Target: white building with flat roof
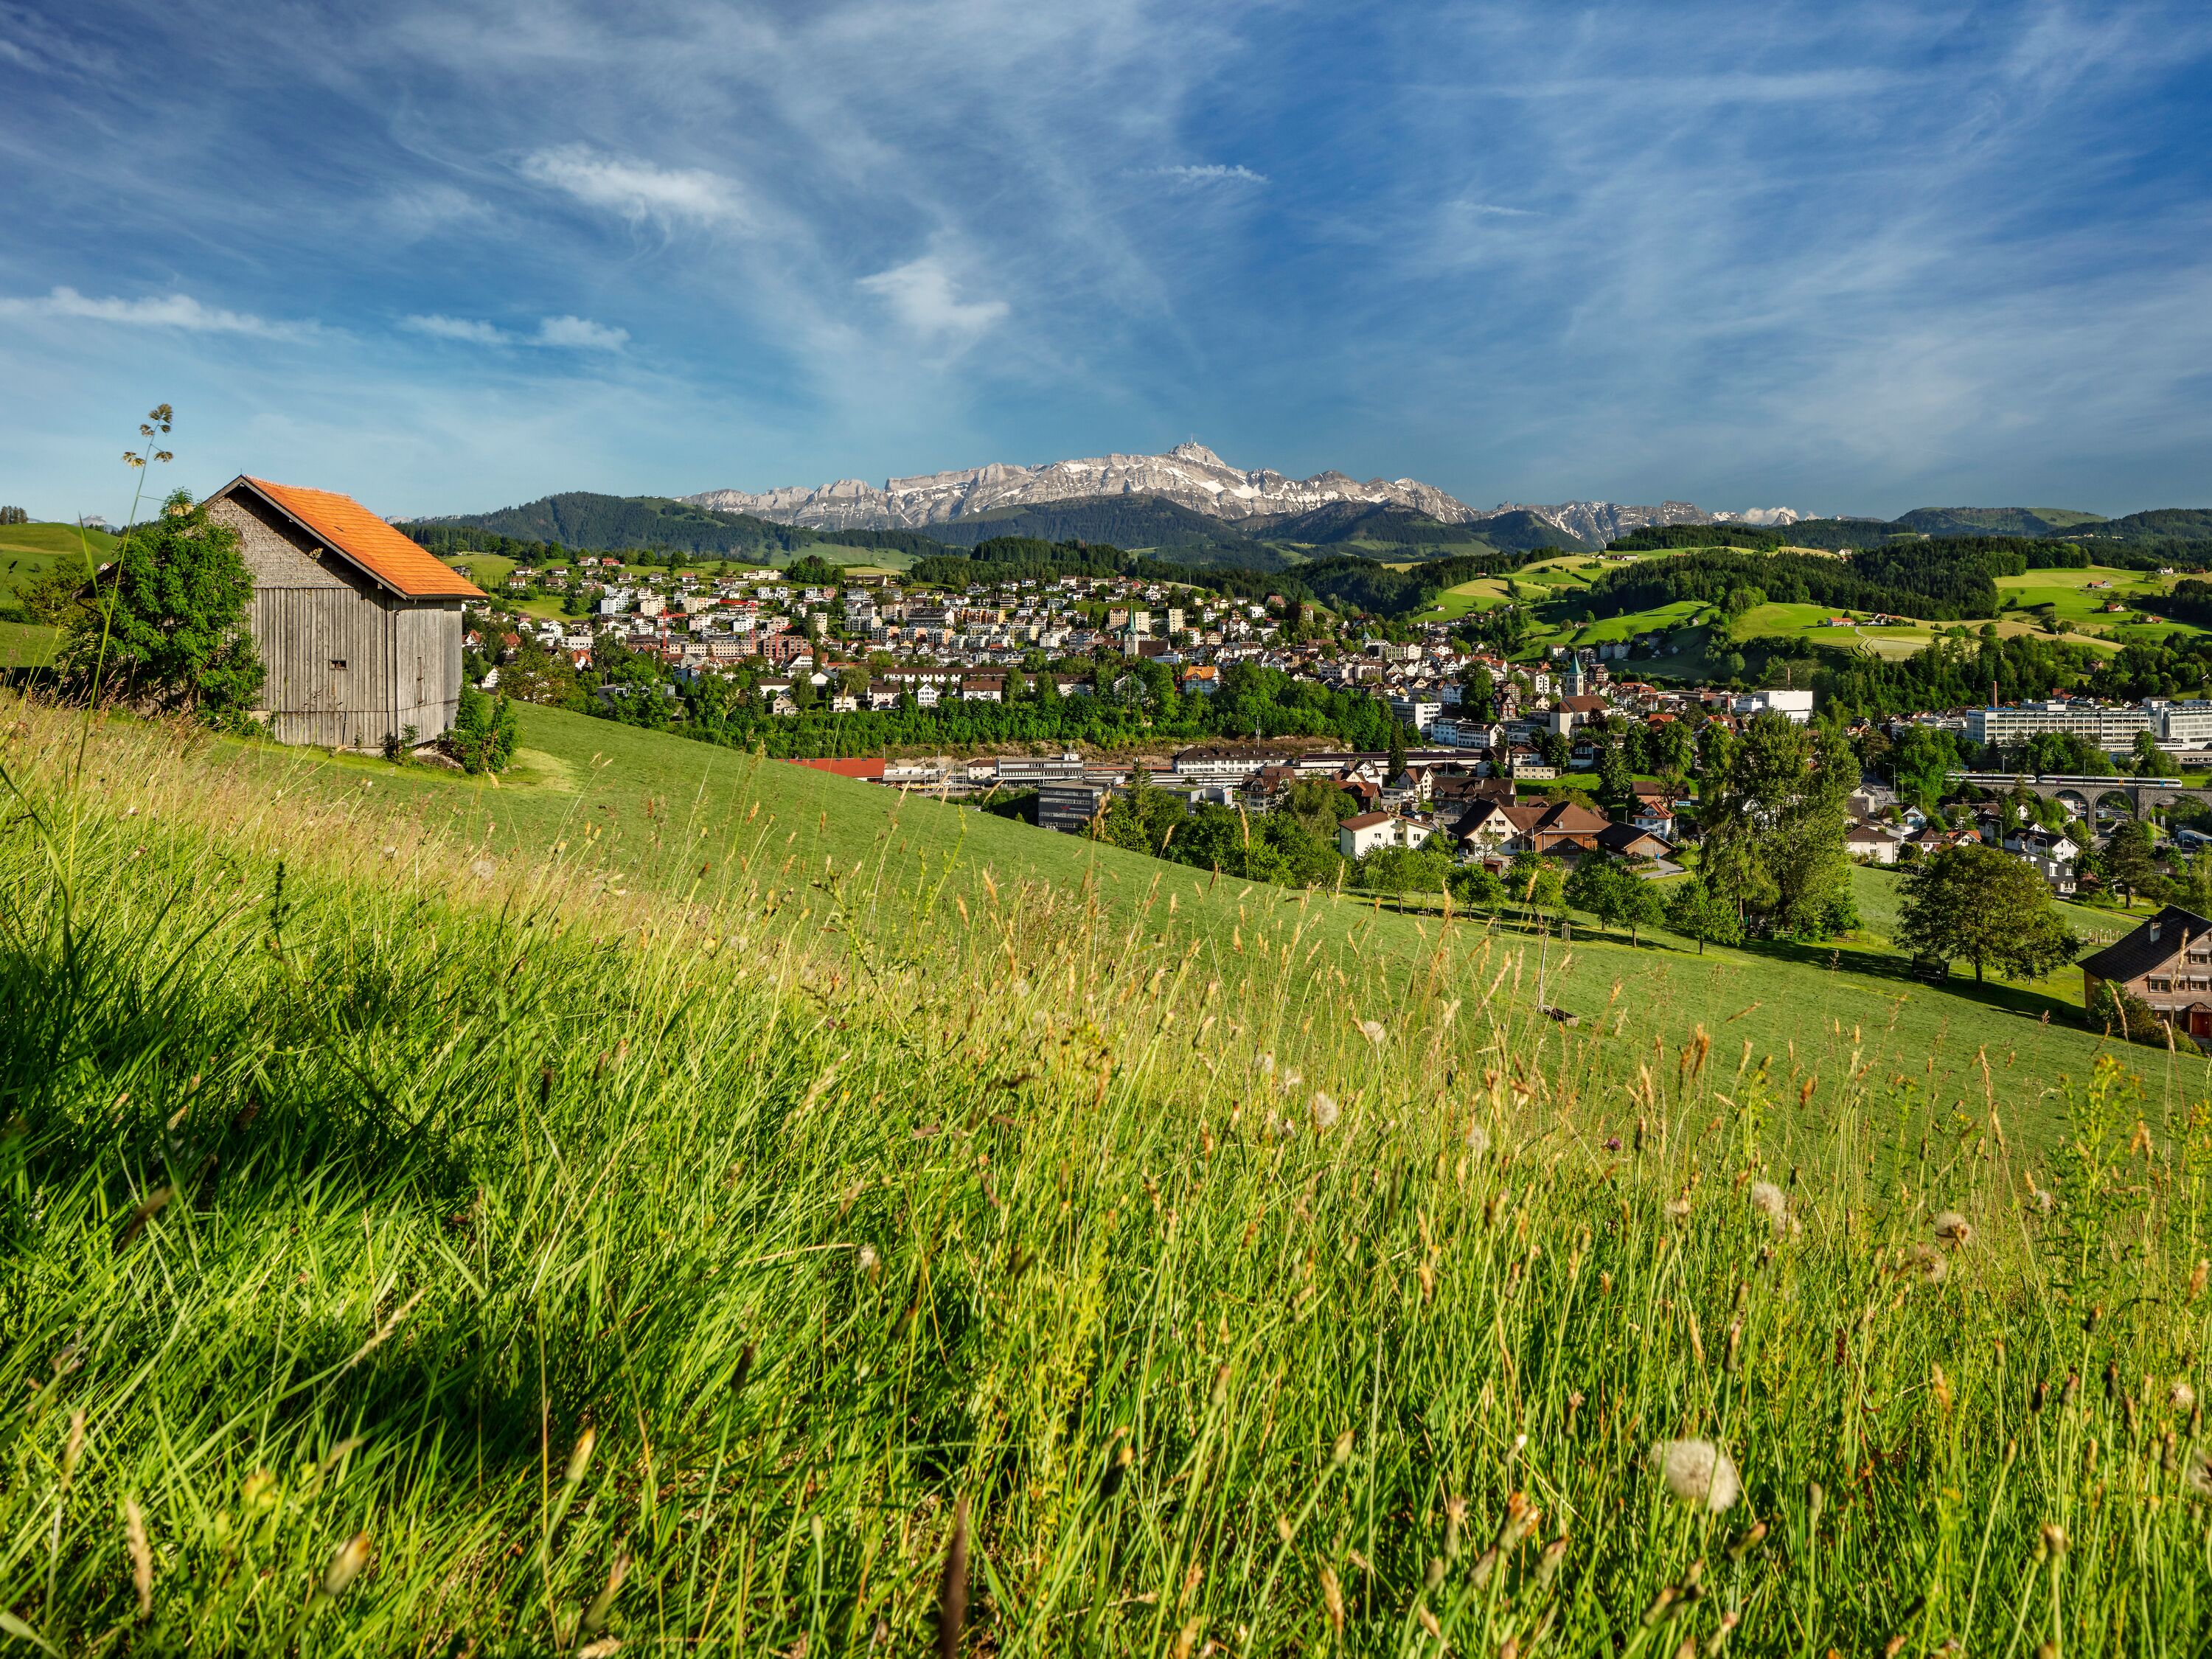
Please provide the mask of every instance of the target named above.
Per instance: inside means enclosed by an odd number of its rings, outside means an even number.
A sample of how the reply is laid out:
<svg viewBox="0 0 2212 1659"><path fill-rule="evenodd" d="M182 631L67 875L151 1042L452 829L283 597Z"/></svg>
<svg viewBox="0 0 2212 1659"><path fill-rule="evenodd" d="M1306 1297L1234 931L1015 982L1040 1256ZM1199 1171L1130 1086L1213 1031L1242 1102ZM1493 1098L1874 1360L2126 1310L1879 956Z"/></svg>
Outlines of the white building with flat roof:
<svg viewBox="0 0 2212 1659"><path fill-rule="evenodd" d="M2106 751L2119 752L2130 748L2136 735L2152 729L2152 715L2142 706L2104 704L2081 701L2053 701L1971 709L1966 714L1966 735L1974 742L2008 747L2047 732L2067 732L2084 738Z"/></svg>

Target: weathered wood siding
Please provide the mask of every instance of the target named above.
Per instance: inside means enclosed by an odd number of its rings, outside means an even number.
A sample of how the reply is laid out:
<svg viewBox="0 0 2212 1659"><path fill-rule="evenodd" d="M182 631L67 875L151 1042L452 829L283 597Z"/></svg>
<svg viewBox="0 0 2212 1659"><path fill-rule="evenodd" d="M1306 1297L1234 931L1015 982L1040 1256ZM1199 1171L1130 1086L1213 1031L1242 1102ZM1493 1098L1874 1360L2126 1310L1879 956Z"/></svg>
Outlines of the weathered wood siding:
<svg viewBox="0 0 2212 1659"><path fill-rule="evenodd" d="M240 494L211 502L210 517L240 532L241 554L257 584L249 613L251 630L267 671L261 698L270 732L281 741L336 747L374 748L411 726L421 740L433 738L452 728L461 684L462 607L457 599L411 600L390 593L257 499Z"/></svg>
<svg viewBox="0 0 2212 1659"><path fill-rule="evenodd" d="M398 730L392 649L396 617L380 596L331 588L303 589L264 587L255 590L252 628L269 671L264 695L271 732L282 741L342 747L374 747L388 733Z"/></svg>

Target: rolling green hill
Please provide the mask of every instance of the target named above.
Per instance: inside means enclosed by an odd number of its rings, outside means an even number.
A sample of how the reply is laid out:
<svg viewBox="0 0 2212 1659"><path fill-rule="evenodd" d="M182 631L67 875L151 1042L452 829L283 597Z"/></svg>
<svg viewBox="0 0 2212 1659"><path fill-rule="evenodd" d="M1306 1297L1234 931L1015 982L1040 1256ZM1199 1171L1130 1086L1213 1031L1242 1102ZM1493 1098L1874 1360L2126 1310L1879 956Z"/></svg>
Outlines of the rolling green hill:
<svg viewBox="0 0 2212 1659"><path fill-rule="evenodd" d="M1588 1058L1600 1066L1632 1063L1636 1041L1679 1042L1699 1023L1780 1054L1812 1027L1880 1030L1867 1052L1958 1075L1986 1047L2038 1090L2085 1072L2095 1045L2069 1010L2079 988L1932 990L1908 980L1904 962L1880 943L1695 952L1671 943L1639 950L1584 937L1566 950L1477 921L1455 923L1445 959L1433 927L1348 900L1209 880L1188 869L959 807L580 715L525 707L522 767L498 782L363 759L223 741L198 763L210 775L340 804L360 825L386 820L453 848L451 858L491 857L503 872L547 871L590 848L586 886L713 905L768 869L765 903L779 912L820 903L819 873L865 866L873 884L866 915L838 901L856 935L910 950L907 920L887 898L920 881L976 906L1012 885L1090 896L1113 927L1134 930L1167 953L1195 949L1247 1018L1258 1020L1283 987L1280 948L1296 939L1293 985L1357 980L1369 1005L1387 1006L1426 973L1456 978L1516 956L1525 993L1590 1013L1634 1010L1638 1036L1598 1041ZM729 860L763 835L775 856L743 876Z"/></svg>
<svg viewBox="0 0 2212 1659"><path fill-rule="evenodd" d="M1977 535L2038 537L2057 535L2077 527L2106 522L2100 515L2068 509L1950 507L1916 509L1899 516L1897 525L1929 536Z"/></svg>
<svg viewBox="0 0 2212 1659"><path fill-rule="evenodd" d="M1960 1650L2195 1653L2211 1620L2193 1412L2203 1377L2202 1060L2097 1049L2033 987L1971 996L1914 984L1876 947L1688 955L1248 888L936 803L580 718L528 714L520 767L496 781L7 702L0 737L14 810L0 848L0 1068L12 1300L1 1623L25 1650L59 1653L1042 1653L1637 1656Z"/></svg>

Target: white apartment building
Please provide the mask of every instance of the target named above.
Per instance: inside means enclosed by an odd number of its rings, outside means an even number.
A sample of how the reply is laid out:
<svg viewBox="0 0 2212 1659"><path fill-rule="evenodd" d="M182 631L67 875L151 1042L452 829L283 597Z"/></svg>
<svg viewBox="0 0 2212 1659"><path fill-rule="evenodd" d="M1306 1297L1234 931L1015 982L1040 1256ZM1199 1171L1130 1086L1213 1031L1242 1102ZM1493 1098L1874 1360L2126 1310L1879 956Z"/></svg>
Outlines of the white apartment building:
<svg viewBox="0 0 2212 1659"><path fill-rule="evenodd" d="M1395 718L1401 723L1424 735L1428 732L1443 712L1441 702L1417 698L1391 697L1388 702Z"/></svg>
<svg viewBox="0 0 2212 1659"><path fill-rule="evenodd" d="M1973 742L2009 747L2045 732L2069 732L2082 737L2111 753L2129 750L2137 734L2151 730L2151 714L2142 707L2055 700L2050 702L1971 709L1966 714L1966 735Z"/></svg>
<svg viewBox="0 0 2212 1659"><path fill-rule="evenodd" d="M1785 714L1793 723L1804 724L1810 720L1813 711L1814 693L1810 690L1773 689L1741 694L1734 699L1731 709L1735 715L1747 717L1767 712L1777 712Z"/></svg>
<svg viewBox="0 0 2212 1659"><path fill-rule="evenodd" d="M2154 728L2163 746L2182 750L2212 745L2212 701L2170 702L2161 699L2146 700L2144 706L2157 723Z"/></svg>

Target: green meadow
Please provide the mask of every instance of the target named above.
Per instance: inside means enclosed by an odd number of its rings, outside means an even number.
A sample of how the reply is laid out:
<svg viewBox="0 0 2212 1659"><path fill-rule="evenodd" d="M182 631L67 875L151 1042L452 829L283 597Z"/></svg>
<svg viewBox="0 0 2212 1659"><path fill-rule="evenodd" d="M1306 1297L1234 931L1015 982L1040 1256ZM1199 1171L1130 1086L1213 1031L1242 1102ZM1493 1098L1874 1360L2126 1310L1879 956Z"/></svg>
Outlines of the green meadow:
<svg viewBox="0 0 2212 1659"><path fill-rule="evenodd" d="M1 711L0 975L11 1411L0 1437L0 1628L27 1651L512 1654L673 1651L1201 1654L2199 1652L2207 1623L2203 1087L2194 1065L1820 959L1545 940L1486 923L1238 887L965 810L576 717L529 713L521 765L497 781L246 744L15 702Z"/></svg>

